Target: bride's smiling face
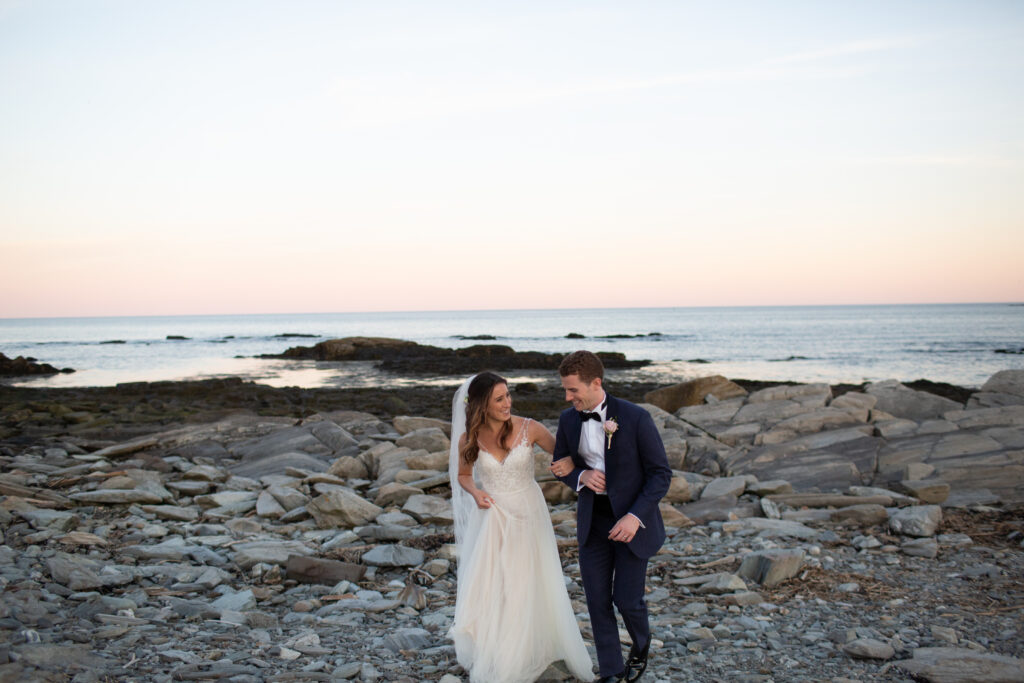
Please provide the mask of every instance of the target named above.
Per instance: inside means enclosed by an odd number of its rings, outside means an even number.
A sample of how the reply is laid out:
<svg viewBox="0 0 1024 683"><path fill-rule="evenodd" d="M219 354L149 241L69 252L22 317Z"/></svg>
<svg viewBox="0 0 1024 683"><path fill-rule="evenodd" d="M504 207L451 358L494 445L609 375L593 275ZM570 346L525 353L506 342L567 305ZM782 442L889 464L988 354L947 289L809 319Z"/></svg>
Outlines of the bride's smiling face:
<svg viewBox="0 0 1024 683"><path fill-rule="evenodd" d="M511 412L512 400L510 392L506 384L500 383L494 386L488 399L486 407L486 416L490 419L503 422L511 419Z"/></svg>

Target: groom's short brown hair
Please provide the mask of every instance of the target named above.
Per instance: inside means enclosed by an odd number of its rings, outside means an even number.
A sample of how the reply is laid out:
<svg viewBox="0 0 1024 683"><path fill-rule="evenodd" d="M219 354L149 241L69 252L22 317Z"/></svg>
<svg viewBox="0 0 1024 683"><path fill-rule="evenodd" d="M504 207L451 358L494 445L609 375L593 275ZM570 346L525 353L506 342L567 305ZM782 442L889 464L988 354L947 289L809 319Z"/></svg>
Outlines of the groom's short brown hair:
<svg viewBox="0 0 1024 683"><path fill-rule="evenodd" d="M562 360L559 367L560 376L565 377L576 374L582 382L590 384L596 377L603 381L604 367L599 357L590 351L580 350L571 353Z"/></svg>

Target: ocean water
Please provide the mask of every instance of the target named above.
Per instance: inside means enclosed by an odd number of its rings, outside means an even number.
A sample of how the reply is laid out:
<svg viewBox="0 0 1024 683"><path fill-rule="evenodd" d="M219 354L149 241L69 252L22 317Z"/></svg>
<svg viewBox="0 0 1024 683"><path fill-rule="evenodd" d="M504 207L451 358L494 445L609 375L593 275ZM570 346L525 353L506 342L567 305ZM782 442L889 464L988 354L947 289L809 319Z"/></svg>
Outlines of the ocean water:
<svg viewBox="0 0 1024 683"><path fill-rule="evenodd" d="M663 308L200 316L22 319L0 319L0 351L10 357L29 356L60 368L72 367L76 373L10 381L23 386L108 386L123 382L238 376L277 386L399 386L414 383L455 384L461 377L398 377L377 371L371 363L327 363L257 359L255 355L280 353L290 347L345 336L382 336L453 348L482 343L504 344L521 351L569 352L578 348L622 352L627 358L654 360L648 368L610 373L612 379L670 382L711 374L750 379L856 383L891 378L907 381L922 378L976 388L1000 369L1024 368L1024 306L1012 304L953 304L933 305ZM511 378L519 381L551 379L544 371L524 371ZM495 340L464 339L475 335L493 335ZM570 333L585 335L585 339L568 339Z"/></svg>

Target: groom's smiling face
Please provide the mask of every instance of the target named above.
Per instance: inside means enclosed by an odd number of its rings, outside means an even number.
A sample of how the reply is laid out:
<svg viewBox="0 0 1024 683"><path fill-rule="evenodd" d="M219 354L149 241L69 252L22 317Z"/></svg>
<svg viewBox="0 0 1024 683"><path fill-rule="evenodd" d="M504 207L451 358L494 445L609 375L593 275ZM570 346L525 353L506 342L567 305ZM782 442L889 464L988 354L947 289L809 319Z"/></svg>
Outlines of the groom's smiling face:
<svg viewBox="0 0 1024 683"><path fill-rule="evenodd" d="M588 383L582 381L578 375L572 374L561 378L566 400L571 403L576 410L592 410L600 401L604 394L601 378L596 378Z"/></svg>

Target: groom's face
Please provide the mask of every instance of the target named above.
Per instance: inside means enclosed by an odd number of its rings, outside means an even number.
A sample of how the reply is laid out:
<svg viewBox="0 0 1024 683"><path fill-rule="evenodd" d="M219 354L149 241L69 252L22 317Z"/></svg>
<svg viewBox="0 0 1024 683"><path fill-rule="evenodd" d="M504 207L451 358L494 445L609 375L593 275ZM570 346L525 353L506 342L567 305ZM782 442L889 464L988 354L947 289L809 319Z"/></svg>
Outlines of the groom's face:
<svg viewBox="0 0 1024 683"><path fill-rule="evenodd" d="M603 395L602 380L596 377L589 383L582 381L578 375L573 374L561 377L562 386L565 391L565 399L572 404L576 410L591 410L596 407Z"/></svg>

